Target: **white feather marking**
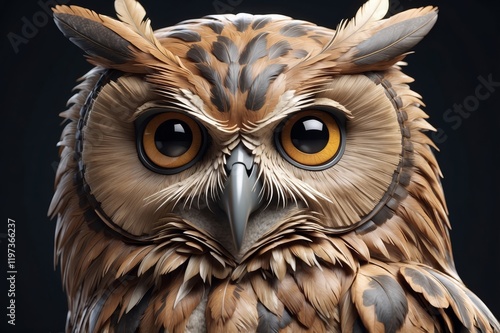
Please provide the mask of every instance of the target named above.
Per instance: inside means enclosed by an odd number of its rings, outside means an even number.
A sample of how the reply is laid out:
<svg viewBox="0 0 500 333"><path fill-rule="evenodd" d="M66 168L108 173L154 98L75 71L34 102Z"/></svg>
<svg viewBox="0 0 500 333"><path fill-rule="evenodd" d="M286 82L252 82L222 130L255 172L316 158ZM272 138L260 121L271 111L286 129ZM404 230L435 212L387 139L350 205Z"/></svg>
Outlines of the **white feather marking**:
<svg viewBox="0 0 500 333"><path fill-rule="evenodd" d="M325 49L334 49L342 47L348 47L353 45L364 37L365 37L365 33L373 27L373 23L383 18L386 14L389 8L389 0L369 0L358 10L354 18L348 21L344 21L340 23L336 30L335 36L333 37L332 41L325 46Z"/></svg>

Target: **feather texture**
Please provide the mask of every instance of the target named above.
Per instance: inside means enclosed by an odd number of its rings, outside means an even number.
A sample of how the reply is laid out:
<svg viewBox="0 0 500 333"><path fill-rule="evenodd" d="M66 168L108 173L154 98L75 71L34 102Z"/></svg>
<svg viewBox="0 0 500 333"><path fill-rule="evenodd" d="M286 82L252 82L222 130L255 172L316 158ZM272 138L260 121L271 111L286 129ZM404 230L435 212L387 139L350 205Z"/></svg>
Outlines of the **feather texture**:
<svg viewBox="0 0 500 333"><path fill-rule="evenodd" d="M207 327L210 332L230 332L255 331L258 324L257 300L252 288L248 283L240 283L236 284L228 280L221 281L219 285L213 288L207 306Z"/></svg>
<svg viewBox="0 0 500 333"><path fill-rule="evenodd" d="M125 23L118 21L107 16L98 14L90 10L76 6L56 6L54 10L54 18L57 25L69 39L82 49L90 56L89 60L94 64L98 64L108 68L114 68L134 72L145 73L146 69L134 65L146 63L155 64L159 66L167 66L175 64L178 68L183 66L175 56L158 42L153 33L147 19L137 27L137 15L131 16L130 11L134 5L132 1L117 1L117 6L120 10L120 14ZM142 7L137 3L137 9Z"/></svg>
<svg viewBox="0 0 500 333"><path fill-rule="evenodd" d="M146 16L146 12L140 3L134 0L116 0L114 4L117 16L121 21L127 25L134 31L143 37L148 40L153 44L157 44L157 40L154 35L150 20Z"/></svg>
<svg viewBox="0 0 500 333"><path fill-rule="evenodd" d="M332 41L330 49L339 64L339 69L343 72L357 72L366 71L368 67L380 69L388 67L403 59L406 54L427 34L434 25L437 19L437 9L430 6L421 8L408 10L381 21L376 14L379 7L371 7L371 16L367 14L362 15L361 24L357 24L355 18L344 27L341 26L336 34L342 36ZM365 6L371 4L370 0ZM380 1L386 3L388 1Z"/></svg>
<svg viewBox="0 0 500 333"><path fill-rule="evenodd" d="M356 46L356 53L352 60L357 65L371 65L393 59L403 54L417 44L430 30L434 24L437 18L437 12L434 10L429 13L422 16L413 17L401 22L396 21L396 23L382 29L366 40ZM389 19L387 23L394 21L396 19ZM422 10L424 13L429 11L431 7L426 10Z"/></svg>
<svg viewBox="0 0 500 333"><path fill-rule="evenodd" d="M377 265L366 265L362 266L353 283L351 291L351 295L360 317L365 327L371 332L396 332L402 327L408 312L408 301L403 290L400 285L388 271Z"/></svg>
<svg viewBox="0 0 500 333"><path fill-rule="evenodd" d="M110 28L105 27L102 23L104 20L101 16L87 10L78 8L71 13L65 12L62 10L54 14L54 18L57 25L66 37L92 57L103 58L118 64L128 61L133 57L130 48L131 44ZM77 12L84 13L86 17L76 15Z"/></svg>
<svg viewBox="0 0 500 333"><path fill-rule="evenodd" d="M339 50L340 52L344 52L357 44L362 40L369 36L374 27L386 14L389 9L389 2L385 0L368 0L357 12L355 17L350 20L341 22L338 26L331 42L326 45L326 49L335 50Z"/></svg>

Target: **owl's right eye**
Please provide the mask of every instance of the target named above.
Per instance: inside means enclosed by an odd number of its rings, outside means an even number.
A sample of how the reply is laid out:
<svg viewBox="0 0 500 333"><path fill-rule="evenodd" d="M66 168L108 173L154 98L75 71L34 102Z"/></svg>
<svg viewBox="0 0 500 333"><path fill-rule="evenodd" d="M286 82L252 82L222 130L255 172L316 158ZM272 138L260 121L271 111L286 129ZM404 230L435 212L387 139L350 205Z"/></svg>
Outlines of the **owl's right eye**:
<svg viewBox="0 0 500 333"><path fill-rule="evenodd" d="M345 128L343 118L337 115L338 111L327 107L319 107L316 109L308 109L300 111L286 119L275 131L275 143L278 150L285 159L292 164L300 168L312 171L323 170L333 166L341 158L345 144Z"/></svg>
<svg viewBox="0 0 500 333"><path fill-rule="evenodd" d="M207 137L206 130L195 120L186 114L175 111L165 112L153 110L140 117L136 121L136 138L139 157L142 163L152 171L163 174L174 174L182 171L190 167L201 158L205 150L207 143Z"/></svg>

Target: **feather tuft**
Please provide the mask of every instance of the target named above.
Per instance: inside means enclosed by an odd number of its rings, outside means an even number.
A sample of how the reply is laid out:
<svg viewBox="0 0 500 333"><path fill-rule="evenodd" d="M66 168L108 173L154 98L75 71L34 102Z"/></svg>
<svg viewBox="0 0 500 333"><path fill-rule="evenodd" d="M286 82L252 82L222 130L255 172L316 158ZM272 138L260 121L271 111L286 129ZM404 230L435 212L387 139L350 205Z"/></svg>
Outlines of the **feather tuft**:
<svg viewBox="0 0 500 333"><path fill-rule="evenodd" d="M437 10L431 7L426 7L428 8L421 11L414 11L418 16L409 18L403 21L396 20L397 15L388 20L384 26L391 24L376 33L368 39L359 44L355 47L356 53L352 60L357 65L372 65L378 63L392 60L405 53L418 43L428 33L435 23L437 19ZM429 12L421 17L422 12Z"/></svg>
<svg viewBox="0 0 500 333"><path fill-rule="evenodd" d="M368 36L367 32L371 30L376 22L382 19L386 14L389 8L389 0L369 0L358 10L354 18L348 21L344 21L339 24L337 28L334 36L330 43L326 45L325 49L335 50L339 49L344 50L357 44L362 39Z"/></svg>
<svg viewBox="0 0 500 333"><path fill-rule="evenodd" d="M152 28L150 19L146 17L146 12L142 5L137 0L116 0L114 5L118 18L130 28L145 39L147 41L166 56L174 56L168 53L155 36Z"/></svg>
<svg viewBox="0 0 500 333"><path fill-rule="evenodd" d="M135 1L129 0L118 1L116 5L120 16L123 21L119 21L109 17L81 7L75 6L58 5L53 9L55 23L65 36L89 55L89 62L108 68L115 68L123 71L137 73L146 73L151 71L148 67L162 68L166 67L174 71L185 70L179 59L161 45L154 35L149 24L149 19L143 22L139 18L142 14L141 9L137 14L132 12ZM137 4L137 9L143 8Z"/></svg>

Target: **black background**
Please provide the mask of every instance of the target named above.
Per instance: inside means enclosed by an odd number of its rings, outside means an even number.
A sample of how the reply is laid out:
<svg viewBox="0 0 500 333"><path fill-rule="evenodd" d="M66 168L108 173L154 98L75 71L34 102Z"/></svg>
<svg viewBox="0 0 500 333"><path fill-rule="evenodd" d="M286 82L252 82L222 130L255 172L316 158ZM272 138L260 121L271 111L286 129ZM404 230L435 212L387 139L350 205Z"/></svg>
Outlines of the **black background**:
<svg viewBox="0 0 500 333"><path fill-rule="evenodd" d="M66 313L66 304L58 271L54 271L53 256L53 238L55 222L45 217L53 191L53 180L58 159L56 145L61 131L59 113L64 110L76 79L91 68L78 48L65 39L44 11L42 4L50 0L3 3L1 13L1 119L1 176L0 268L2 280L0 284L0 313L1 331L63 332ZM486 302L495 316L500 317L500 238L498 210L500 206L500 109L500 83L494 89L487 98L474 105L476 92L482 81L478 78L500 82L499 27L497 17L500 13L493 0L473 1L391 0L391 12L432 4L440 6L440 18L432 31L415 49L416 53L405 58L409 63L404 72L416 79L411 88L422 95L432 124L443 134L435 137L441 151L437 155L444 176L443 182L453 229L451 233L457 269L467 286ZM155 28L172 25L182 20L219 12L279 13L334 28L342 18L351 18L363 1L315 0L290 1L274 0L261 1L243 0L199 1L191 0L161 1L142 0ZM5 277L7 266L7 218L16 220L16 327L7 325L8 290ZM114 17L112 0L73 0L69 4L77 4ZM464 103L469 105L462 116L446 111ZM15 47L10 39L15 36L26 39ZM36 23L35 30L26 29L27 22ZM455 118L446 120L442 116L447 112ZM226 3L228 8L216 7L217 3ZM485 94L487 90L480 88L480 93Z"/></svg>

